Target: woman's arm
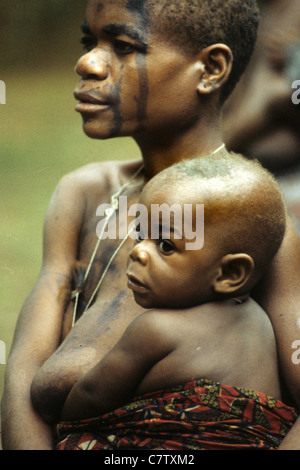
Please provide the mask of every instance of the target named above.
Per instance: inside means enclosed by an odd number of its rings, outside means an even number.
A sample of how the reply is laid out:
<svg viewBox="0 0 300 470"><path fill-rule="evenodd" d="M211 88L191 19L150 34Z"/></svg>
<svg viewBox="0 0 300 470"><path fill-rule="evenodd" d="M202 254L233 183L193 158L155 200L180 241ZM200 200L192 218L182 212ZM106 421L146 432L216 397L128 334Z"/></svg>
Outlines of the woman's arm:
<svg viewBox="0 0 300 470"><path fill-rule="evenodd" d="M173 341L165 326L164 315L161 316L159 311L150 310L140 316L130 324L121 338L108 354L74 385L65 402L62 413L62 420L78 420L98 416L113 410L130 401L135 395L139 385L152 366L172 351L174 346Z"/></svg>
<svg viewBox="0 0 300 470"><path fill-rule="evenodd" d="M283 440L279 447L278 446L278 450L300 450L300 417L299 417L296 422L293 426L292 428Z"/></svg>
<svg viewBox="0 0 300 470"><path fill-rule="evenodd" d="M276 338L281 371L285 384L295 403L300 411L300 364L295 364L292 359L293 352L292 345L295 340L300 340L300 238L290 220L289 219L286 234L283 243L268 272L260 284L254 296L257 301L265 310L268 314L272 322Z"/></svg>
<svg viewBox="0 0 300 470"><path fill-rule="evenodd" d="M2 403L2 440L4 449L20 450L31 449L52 449L52 434L50 429L42 420L31 404L30 389L33 378L43 363L56 349L60 343L63 317L67 299L61 299L59 293L62 286L69 283L76 253L78 233L81 226L82 208L79 195L74 187L71 177L65 177L55 192L48 209L44 229L44 246L43 265L38 279L31 293L25 303L20 313L15 332L14 339L7 365L3 398ZM76 197L76 204L71 203Z"/></svg>

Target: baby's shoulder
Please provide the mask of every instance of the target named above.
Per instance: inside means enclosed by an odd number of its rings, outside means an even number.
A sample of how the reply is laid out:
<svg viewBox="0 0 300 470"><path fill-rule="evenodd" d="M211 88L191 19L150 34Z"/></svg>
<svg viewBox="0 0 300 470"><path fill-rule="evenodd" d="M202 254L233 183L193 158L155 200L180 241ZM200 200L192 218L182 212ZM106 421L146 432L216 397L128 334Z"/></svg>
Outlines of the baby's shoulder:
<svg viewBox="0 0 300 470"><path fill-rule="evenodd" d="M143 338L143 341L147 340L151 345L151 341L155 342L160 341L166 343L175 344L180 337L179 330L180 332L179 323L180 323L178 314L172 310L162 309L150 309L141 314L132 322L127 330L127 333L138 338Z"/></svg>
<svg viewBox="0 0 300 470"><path fill-rule="evenodd" d="M168 328L173 322L174 318L173 311L165 309L148 309L142 313L129 325L133 328L138 329L157 330L161 331L161 329Z"/></svg>

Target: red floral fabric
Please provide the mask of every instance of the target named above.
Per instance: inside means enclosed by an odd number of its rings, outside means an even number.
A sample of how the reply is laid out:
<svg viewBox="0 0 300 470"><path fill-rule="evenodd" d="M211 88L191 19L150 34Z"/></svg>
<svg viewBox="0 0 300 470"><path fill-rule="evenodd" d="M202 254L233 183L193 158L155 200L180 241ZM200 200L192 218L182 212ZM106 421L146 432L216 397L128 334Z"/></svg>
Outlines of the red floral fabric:
<svg viewBox="0 0 300 470"><path fill-rule="evenodd" d="M148 394L135 399L130 403L114 411L99 417L75 422L61 422L56 426L57 450L130 450L134 449L153 450L211 450L254 449L271 450L276 449L297 418L297 414L294 409L273 398L258 392L224 385L205 380L198 380L171 389Z"/></svg>

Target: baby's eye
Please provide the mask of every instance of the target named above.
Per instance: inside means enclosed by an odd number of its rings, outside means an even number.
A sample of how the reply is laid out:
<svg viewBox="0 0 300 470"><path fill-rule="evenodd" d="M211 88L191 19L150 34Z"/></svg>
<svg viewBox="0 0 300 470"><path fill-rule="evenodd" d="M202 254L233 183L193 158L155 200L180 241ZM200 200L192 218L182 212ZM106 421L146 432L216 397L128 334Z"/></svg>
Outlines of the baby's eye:
<svg viewBox="0 0 300 470"><path fill-rule="evenodd" d="M159 248L163 254L169 254L173 252L174 250L174 245L168 240L160 240L159 243Z"/></svg>
<svg viewBox="0 0 300 470"><path fill-rule="evenodd" d="M136 52L136 47L132 44L125 41L120 40L116 39L114 42L114 48L115 52L119 55L125 55L130 54Z"/></svg>

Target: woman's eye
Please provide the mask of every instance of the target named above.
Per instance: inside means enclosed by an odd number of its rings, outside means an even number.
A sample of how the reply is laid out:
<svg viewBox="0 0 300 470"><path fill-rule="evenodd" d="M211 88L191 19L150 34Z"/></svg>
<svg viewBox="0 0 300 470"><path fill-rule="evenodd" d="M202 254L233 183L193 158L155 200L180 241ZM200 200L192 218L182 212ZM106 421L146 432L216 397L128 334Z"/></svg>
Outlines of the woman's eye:
<svg viewBox="0 0 300 470"><path fill-rule="evenodd" d="M115 40L114 43L114 49L117 54L121 55L125 55L130 54L136 51L136 50L135 46L130 43L120 40Z"/></svg>
<svg viewBox="0 0 300 470"><path fill-rule="evenodd" d="M166 240L161 240L159 243L159 247L162 252L165 253L170 253L174 251L174 247L172 243L170 241Z"/></svg>

